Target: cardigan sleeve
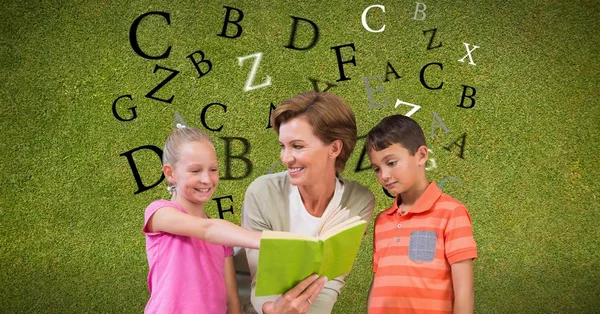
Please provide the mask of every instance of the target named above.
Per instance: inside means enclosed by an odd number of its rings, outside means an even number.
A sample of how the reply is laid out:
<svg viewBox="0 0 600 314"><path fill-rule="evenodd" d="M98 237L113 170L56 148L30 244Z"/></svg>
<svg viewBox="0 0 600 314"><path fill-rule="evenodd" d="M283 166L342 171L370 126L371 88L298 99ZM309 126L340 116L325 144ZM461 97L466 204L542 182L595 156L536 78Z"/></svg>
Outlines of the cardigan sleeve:
<svg viewBox="0 0 600 314"><path fill-rule="evenodd" d="M242 207L242 227L256 231L269 230L273 230L269 217L265 211L266 204L265 181L260 176L250 184L246 191ZM256 273L258 262L259 251L255 249L245 249L248 266L251 278L251 302L257 313L262 313L262 304L267 301L275 298L255 298Z"/></svg>

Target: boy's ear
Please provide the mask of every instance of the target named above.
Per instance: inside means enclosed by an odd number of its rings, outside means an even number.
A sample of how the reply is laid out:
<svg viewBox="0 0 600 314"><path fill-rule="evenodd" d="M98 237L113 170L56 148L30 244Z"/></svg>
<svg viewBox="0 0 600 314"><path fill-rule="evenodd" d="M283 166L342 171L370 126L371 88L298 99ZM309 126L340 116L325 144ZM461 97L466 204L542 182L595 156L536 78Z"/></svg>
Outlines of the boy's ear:
<svg viewBox="0 0 600 314"><path fill-rule="evenodd" d="M415 154L418 158L418 165L421 166L425 166L427 162L428 158L428 149L426 146L422 145L417 150Z"/></svg>
<svg viewBox="0 0 600 314"><path fill-rule="evenodd" d="M334 140L331 145L330 153L329 156L331 159L335 159L340 154L343 147L343 144L341 140Z"/></svg>
<svg viewBox="0 0 600 314"><path fill-rule="evenodd" d="M173 172L173 168L172 165L168 164L164 164L166 165L163 165L162 170L167 180L168 184L172 185L176 183L175 180Z"/></svg>

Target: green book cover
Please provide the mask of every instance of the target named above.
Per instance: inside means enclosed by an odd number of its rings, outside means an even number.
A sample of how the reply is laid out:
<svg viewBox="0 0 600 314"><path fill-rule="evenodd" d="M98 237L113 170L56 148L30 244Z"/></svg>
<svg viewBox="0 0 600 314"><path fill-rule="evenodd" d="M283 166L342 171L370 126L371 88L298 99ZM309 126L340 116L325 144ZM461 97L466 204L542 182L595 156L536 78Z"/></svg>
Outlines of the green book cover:
<svg viewBox="0 0 600 314"><path fill-rule="evenodd" d="M350 272L361 242L366 226L366 221L357 219L350 219L348 223L337 226L323 233L320 238L285 232L263 231L260 245L255 295L260 296L282 294L289 290L307 277L315 273L321 276L326 276L331 279Z"/></svg>

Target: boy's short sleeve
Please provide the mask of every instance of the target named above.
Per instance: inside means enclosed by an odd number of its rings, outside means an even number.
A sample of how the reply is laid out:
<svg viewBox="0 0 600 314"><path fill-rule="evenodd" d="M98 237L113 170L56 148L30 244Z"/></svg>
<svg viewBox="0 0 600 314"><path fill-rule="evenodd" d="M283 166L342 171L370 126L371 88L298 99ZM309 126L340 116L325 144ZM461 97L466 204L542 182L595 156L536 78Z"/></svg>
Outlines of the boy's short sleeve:
<svg viewBox="0 0 600 314"><path fill-rule="evenodd" d="M462 260L473 259L477 258L476 244L473 235L471 218L467 210L464 206L459 206L451 212L445 231L445 254L449 264L451 265Z"/></svg>

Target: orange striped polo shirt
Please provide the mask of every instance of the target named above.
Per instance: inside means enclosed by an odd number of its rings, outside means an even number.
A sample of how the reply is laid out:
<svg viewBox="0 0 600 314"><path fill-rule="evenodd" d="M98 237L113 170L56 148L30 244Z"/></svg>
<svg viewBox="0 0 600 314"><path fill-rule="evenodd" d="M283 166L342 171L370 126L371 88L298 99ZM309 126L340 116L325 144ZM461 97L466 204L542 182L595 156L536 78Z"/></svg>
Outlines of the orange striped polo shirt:
<svg viewBox="0 0 600 314"><path fill-rule="evenodd" d="M392 313L451 313L453 309L453 289L450 265L456 262L477 257L476 246L473 236L470 216L464 205L440 190L435 183L431 182L425 191L408 212L399 216L398 205L400 198L399 194L391 207L378 215L375 222L373 270L375 274L369 304L369 314Z"/></svg>

